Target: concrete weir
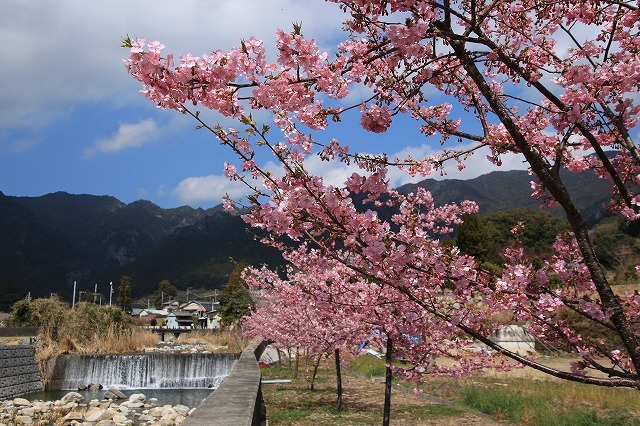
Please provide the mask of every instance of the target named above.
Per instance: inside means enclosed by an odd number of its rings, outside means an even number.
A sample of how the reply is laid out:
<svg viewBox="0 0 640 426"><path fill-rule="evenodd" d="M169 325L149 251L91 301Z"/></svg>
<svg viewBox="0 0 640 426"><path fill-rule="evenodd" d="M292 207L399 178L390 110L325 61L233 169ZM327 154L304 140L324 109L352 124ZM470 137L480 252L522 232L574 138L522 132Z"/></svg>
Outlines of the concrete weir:
<svg viewBox="0 0 640 426"><path fill-rule="evenodd" d="M238 354L184 353L148 353L144 354L84 355L62 355L58 357L47 387L51 389L74 390L83 385L96 384L123 389L202 388L217 388L231 371L238 358Z"/></svg>

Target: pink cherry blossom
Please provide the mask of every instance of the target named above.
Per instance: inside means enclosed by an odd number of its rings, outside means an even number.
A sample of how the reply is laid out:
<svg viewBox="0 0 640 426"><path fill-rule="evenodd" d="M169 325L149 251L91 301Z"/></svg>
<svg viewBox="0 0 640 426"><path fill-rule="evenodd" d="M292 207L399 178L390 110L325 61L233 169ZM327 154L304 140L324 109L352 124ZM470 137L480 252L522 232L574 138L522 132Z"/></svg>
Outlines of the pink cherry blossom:
<svg viewBox="0 0 640 426"><path fill-rule="evenodd" d="M640 388L640 295L616 295L596 255L587 224L566 181L566 175L591 170L611 186L609 211L633 221L640 221L640 152L636 146L640 113L640 13L637 0L590 0L571 2L517 0L513 2L462 0L458 2L331 0L345 14L344 39L327 53L297 25L292 32L276 29L276 44L271 55L263 42L249 37L237 47L196 57L183 53L177 65L170 53L162 57L163 45L140 38L124 40L131 51L124 67L142 84L141 93L157 105L191 115L199 125L210 130L234 159L225 163L224 176L245 182L251 193L245 221L268 234L262 241L279 249L290 265L286 280L266 270L254 271L246 278L256 286L265 286L265 306L245 321L250 331L268 335L283 345L306 345L318 352L350 348L367 335L380 346L389 337L400 354L416 368L402 373L415 380L427 374L460 375L488 367L507 368L502 356L560 378L598 385ZM557 206L567 216L572 232L557 237L555 245L542 262L532 262L519 242L505 251L502 272L488 272L472 258L444 242L466 214L478 210L472 201L436 206L427 186L405 193L390 188L388 177L394 168L414 176L445 175L449 167L468 168L468 159L484 148L488 162L501 166L506 155L515 155L530 167L532 195L547 207ZM353 109L360 109L360 125L368 132L385 133L399 114L417 122L414 139L441 146L441 150L423 158L391 158L326 134ZM503 325L493 319L505 314L546 345L560 344L578 358L569 371L557 371L540 360L509 351L492 341L492 332ZM333 186L309 171L316 160L342 162L355 168L342 184ZM205 122L194 107L210 109L237 120L242 131ZM609 331L613 337L604 343L580 332L571 316ZM264 152L283 169L278 176L261 165ZM226 197L224 207L233 210L243 202ZM435 361L446 357L455 359L449 366ZM399 152L400 145L379 151ZM239 166L248 176L237 175Z"/></svg>

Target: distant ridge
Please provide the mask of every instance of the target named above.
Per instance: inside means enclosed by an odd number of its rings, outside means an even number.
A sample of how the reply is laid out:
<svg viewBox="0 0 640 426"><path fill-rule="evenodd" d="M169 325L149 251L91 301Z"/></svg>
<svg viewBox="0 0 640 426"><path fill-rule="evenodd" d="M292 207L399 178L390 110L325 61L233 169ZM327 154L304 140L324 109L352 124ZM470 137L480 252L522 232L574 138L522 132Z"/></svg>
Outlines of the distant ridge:
<svg viewBox="0 0 640 426"><path fill-rule="evenodd" d="M254 233L237 214L226 213L220 206L208 209L185 207L166 209L144 200L126 204L111 196L79 195L58 192L37 197L7 196L0 192L0 288L6 298L1 298L0 309L31 292L33 296L48 296L52 292L70 296L73 280L77 281L82 290L92 291L97 282L100 293L107 294L106 287L111 280L116 288L121 275L132 277L134 297L151 293L162 279L167 279L179 288L218 288L225 283L234 265L232 261L246 261L255 265L263 264L277 265L282 262L280 254L254 240ZM478 203L481 215L522 207L539 209L539 202L531 197L530 176L526 171L497 171L469 180L427 180L397 188L401 193L409 193L421 186L431 191L438 205L470 199ZM581 210L589 224L593 225L608 216L604 204L609 194L608 183L591 172L563 175L569 190L579 195L574 201Z"/></svg>

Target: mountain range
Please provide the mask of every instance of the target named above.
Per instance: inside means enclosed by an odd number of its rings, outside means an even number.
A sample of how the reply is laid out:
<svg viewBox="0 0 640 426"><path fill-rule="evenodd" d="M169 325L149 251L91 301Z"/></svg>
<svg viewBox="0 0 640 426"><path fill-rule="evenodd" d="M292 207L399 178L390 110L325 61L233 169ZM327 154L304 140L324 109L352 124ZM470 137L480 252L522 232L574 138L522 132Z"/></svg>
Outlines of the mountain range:
<svg viewBox="0 0 640 426"><path fill-rule="evenodd" d="M126 204L111 196L77 195L59 192L36 197L7 196L0 192L0 311L31 292L31 297L48 296L55 292L65 299L71 299L74 280L80 290L92 293L97 283L99 293L108 298L110 282L116 289L121 275L131 276L133 295L138 297L153 292L161 280L167 279L179 289L219 289L227 281L236 261L246 261L252 265L267 264L275 267L283 262L278 252L255 241L254 231L246 225L238 214L226 212L219 206L208 209L185 207L165 209L145 200ZM531 197L530 177L526 171L491 172L471 180L427 180L397 188L402 193L414 192L417 187L424 187L432 192L437 205L470 199L477 202L481 215L521 207L539 209L539 201ZM609 194L607 182L598 178L591 172L565 175L567 188L580 196L574 200L590 224L595 224L608 215L603 206Z"/></svg>

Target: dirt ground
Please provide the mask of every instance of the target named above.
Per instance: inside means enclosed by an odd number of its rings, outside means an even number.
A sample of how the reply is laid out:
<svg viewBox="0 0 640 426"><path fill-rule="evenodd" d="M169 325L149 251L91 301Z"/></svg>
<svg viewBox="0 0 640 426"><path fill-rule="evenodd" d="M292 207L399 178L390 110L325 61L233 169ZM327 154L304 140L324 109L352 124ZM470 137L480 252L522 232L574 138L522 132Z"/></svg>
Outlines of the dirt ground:
<svg viewBox="0 0 640 426"><path fill-rule="evenodd" d="M371 378L357 376L354 372L343 374L343 415L337 418L335 412L328 412L327 407L334 407L336 395L335 375L327 365L327 370L316 381L316 392L308 391L308 379L302 374L300 380L295 380L290 384L277 386L269 385L263 386L269 414L269 405L278 405L278 409L299 413L299 417L292 419L275 418L268 424L272 425L332 425L381 424L384 400L384 384L382 378ZM448 401L429 395L414 395L410 389L395 384L392 393L391 425L414 426L430 425L437 426L458 425L481 426L504 425L513 423L497 421L484 414L459 406L452 402L462 387L455 379L449 383L451 388L439 389L433 395L452 395ZM506 378L522 378L534 380L560 380L526 366L507 372L486 372L485 377ZM572 359L557 357L541 357L539 360L550 367L565 371L569 370ZM278 378L264 376L265 379Z"/></svg>
<svg viewBox="0 0 640 426"><path fill-rule="evenodd" d="M464 425L473 426L496 425L505 424L494 421L485 415L465 412L443 416L434 416L427 419L420 419L411 417L406 419L398 418L393 419L393 410L404 411L406 407L432 405L441 405L440 403L427 399L427 396L416 396L397 386L392 389L392 424L400 426L424 426L428 425L435 426L460 426ZM383 383L349 376L346 381L345 387L348 391L344 401L347 404L359 402L360 403L378 407L382 412L383 404Z"/></svg>
<svg viewBox="0 0 640 426"><path fill-rule="evenodd" d="M314 392L308 391L308 381L303 378L284 385L264 385L263 390L270 426L287 425L305 426L328 425L377 425L381 423L384 401L384 384L381 379L371 379L356 377L351 374L343 374L343 408L340 415L336 415L334 408L336 396L335 375L330 371L325 375L320 375L316 380ZM391 424L395 426L417 426L428 425L439 426L460 425L479 426L504 424L493 420L483 414L450 404L445 404L427 396L416 396L408 389L395 385L392 392ZM298 413L298 417L288 417L284 418L274 414L274 410L290 413ZM277 377L266 375L262 379L272 379Z"/></svg>

